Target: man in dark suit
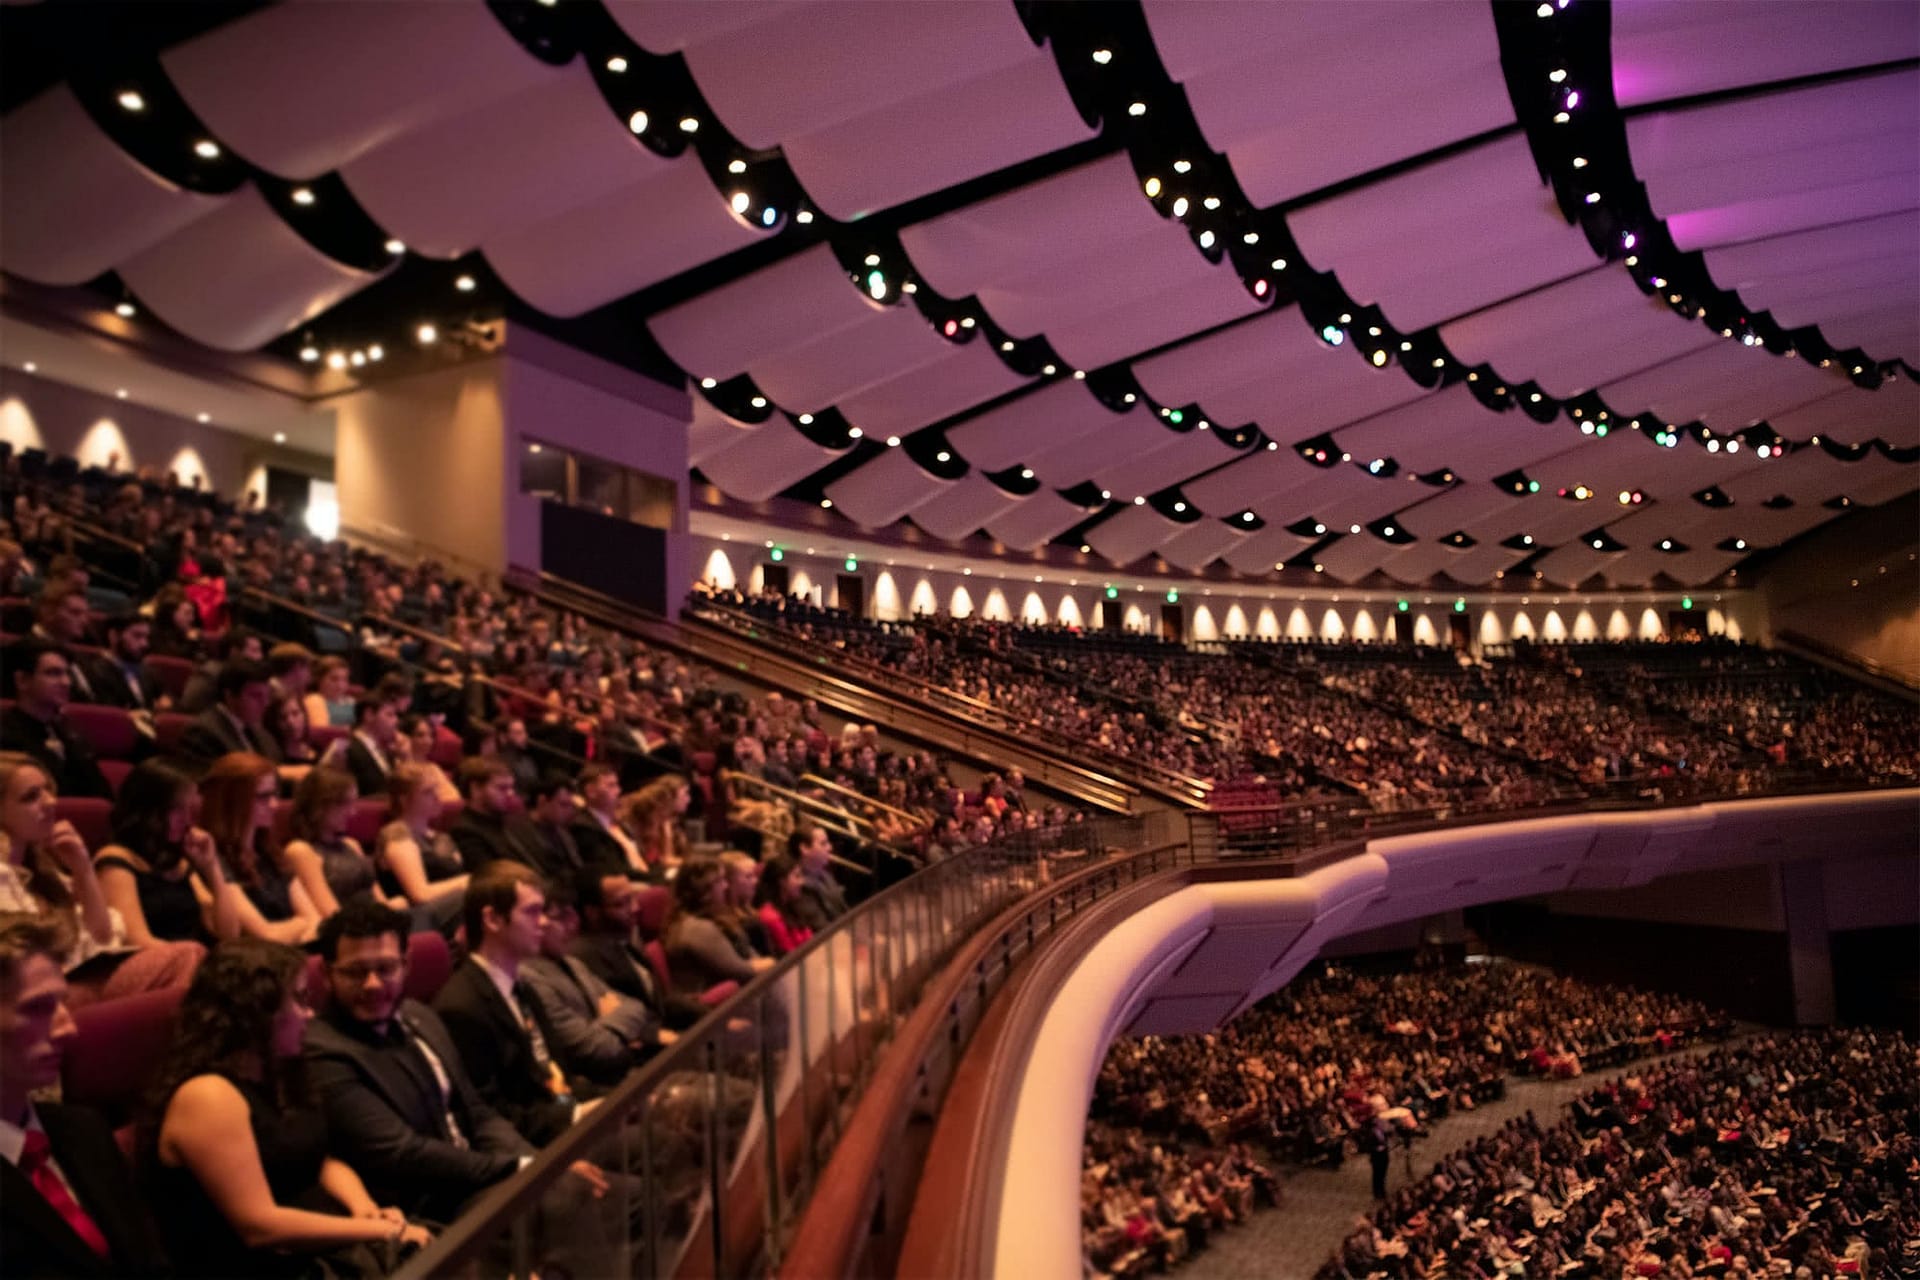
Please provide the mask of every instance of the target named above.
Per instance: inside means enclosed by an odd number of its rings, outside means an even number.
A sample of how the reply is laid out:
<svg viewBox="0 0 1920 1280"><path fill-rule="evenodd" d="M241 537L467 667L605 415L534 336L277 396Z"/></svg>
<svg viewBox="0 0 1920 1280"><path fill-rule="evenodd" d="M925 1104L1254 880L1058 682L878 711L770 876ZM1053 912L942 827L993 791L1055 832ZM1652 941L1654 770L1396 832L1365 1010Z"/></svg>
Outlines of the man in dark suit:
<svg viewBox="0 0 1920 1280"><path fill-rule="evenodd" d="M52 580L44 587L35 602L35 621L32 631L33 636L64 647L71 654L75 647L90 644L91 614L83 581L75 578ZM83 666L76 661L71 666L73 701L95 704L101 700Z"/></svg>
<svg viewBox="0 0 1920 1280"><path fill-rule="evenodd" d="M14 705L0 715L0 748L31 755L52 780L60 796L111 798L111 790L88 743L65 725L61 714L71 695L71 675L68 655L62 646L33 636L9 646L0 657L0 664L11 674Z"/></svg>
<svg viewBox="0 0 1920 1280"><path fill-rule="evenodd" d="M395 762L393 753L398 735L400 709L393 700L382 697L376 692L361 697L354 705L355 722L346 752L346 768L354 777L359 795L366 797L386 795L388 779Z"/></svg>
<svg viewBox="0 0 1920 1280"><path fill-rule="evenodd" d="M525 960L520 969L521 986L553 1056L571 1080L583 1081L589 1096L596 1096L620 1082L633 1065L676 1039L675 1032L663 1029L650 1008L640 1000L613 990L571 951L580 929L574 884L570 881L548 882L540 954Z"/></svg>
<svg viewBox="0 0 1920 1280"><path fill-rule="evenodd" d="M108 1123L85 1108L32 1103L31 1094L58 1082L62 1058L75 1033L65 1002L66 986L58 957L63 942L54 929L34 915L0 915L0 1265L9 1277L105 1277L161 1274L165 1268L162 1250Z"/></svg>
<svg viewBox="0 0 1920 1280"><path fill-rule="evenodd" d="M590 868L611 868L645 877L649 870L636 837L618 818L621 790L619 771L604 762L592 762L582 769L576 782L582 806L571 822L570 830L584 863Z"/></svg>
<svg viewBox="0 0 1920 1280"><path fill-rule="evenodd" d="M832 847L828 833L820 826L803 824L790 834L789 853L802 867L802 885L796 913L809 929L817 932L848 911L848 905L843 889L831 873Z"/></svg>
<svg viewBox="0 0 1920 1280"><path fill-rule="evenodd" d="M150 644L151 626L149 620L137 614L128 613L112 616L104 625L106 652L79 660L79 665L85 668L95 702L131 711L158 711L168 708L169 700L156 679L142 665Z"/></svg>
<svg viewBox="0 0 1920 1280"><path fill-rule="evenodd" d="M483 1099L471 1080L453 1036L432 1009L404 997L409 916L362 895L350 900L321 927L319 946L326 963L331 998L327 1012L307 1025L306 1056L315 1095L325 1103L334 1151L353 1166L377 1200L402 1207L411 1216L451 1222L469 1201L530 1162L536 1148ZM584 1189L603 1196L608 1183L596 1167L581 1161L572 1168L584 1187L570 1179L558 1184L575 1197Z"/></svg>
<svg viewBox="0 0 1920 1280"><path fill-rule="evenodd" d="M464 898L465 925L472 954L452 973L433 1005L451 1034L480 1096L535 1145L544 1145L567 1129L580 1109L549 1049L520 980L521 963L539 954L544 923L544 891L539 875L531 867L509 860L495 860L470 878Z"/></svg>
<svg viewBox="0 0 1920 1280"><path fill-rule="evenodd" d="M231 659L222 667L217 683L218 702L201 713L182 733L178 753L204 765L230 753L251 753L279 764L281 754L279 746L263 723L272 696L270 675L264 664L244 659Z"/></svg>
<svg viewBox="0 0 1920 1280"><path fill-rule="evenodd" d="M673 1029L684 1029L696 1023L706 1010L696 998L665 992L634 940L641 890L626 874L596 867L582 874L576 882L581 929L570 950L607 987L642 1003L656 1020Z"/></svg>
<svg viewBox="0 0 1920 1280"><path fill-rule="evenodd" d="M549 882L570 882L587 863L571 826L579 813L571 780L557 771L550 771L542 775L530 794L528 815L540 840L533 865Z"/></svg>
<svg viewBox="0 0 1920 1280"><path fill-rule="evenodd" d="M461 813L448 828L448 834L458 848L467 872L476 873L495 860L509 860L533 865L541 859L542 841L525 815L513 812L516 801L513 774L501 761L488 757L478 757L464 761L459 774L466 801Z"/></svg>

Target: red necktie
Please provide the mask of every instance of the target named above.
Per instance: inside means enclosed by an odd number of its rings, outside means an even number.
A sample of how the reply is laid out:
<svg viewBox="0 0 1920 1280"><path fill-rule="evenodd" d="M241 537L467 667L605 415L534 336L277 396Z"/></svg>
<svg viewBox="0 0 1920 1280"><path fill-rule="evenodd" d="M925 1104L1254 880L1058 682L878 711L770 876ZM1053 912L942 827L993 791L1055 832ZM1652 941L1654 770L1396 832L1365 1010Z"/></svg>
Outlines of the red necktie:
<svg viewBox="0 0 1920 1280"><path fill-rule="evenodd" d="M18 1166L53 1209L94 1252L103 1258L110 1258L110 1246L95 1222L78 1203L50 1162L50 1143L46 1134L39 1130L28 1130L25 1134Z"/></svg>

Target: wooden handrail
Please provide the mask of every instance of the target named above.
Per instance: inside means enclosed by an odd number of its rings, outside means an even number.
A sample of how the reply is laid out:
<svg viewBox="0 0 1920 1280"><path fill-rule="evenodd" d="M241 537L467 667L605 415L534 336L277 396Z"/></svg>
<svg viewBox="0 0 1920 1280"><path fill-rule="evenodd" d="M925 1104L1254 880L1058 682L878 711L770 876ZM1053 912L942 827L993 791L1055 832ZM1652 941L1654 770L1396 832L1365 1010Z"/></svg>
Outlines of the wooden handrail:
<svg viewBox="0 0 1920 1280"><path fill-rule="evenodd" d="M825 816L835 821L845 823L849 834L861 839L870 839L876 830L875 825L869 820L827 803L778 786L749 774L723 768L719 772L728 787L757 793L757 798L789 805L796 809Z"/></svg>
<svg viewBox="0 0 1920 1280"><path fill-rule="evenodd" d="M890 813L915 826L928 826L924 817L909 812L811 773L807 773L801 776L801 781L845 797L863 806Z"/></svg>

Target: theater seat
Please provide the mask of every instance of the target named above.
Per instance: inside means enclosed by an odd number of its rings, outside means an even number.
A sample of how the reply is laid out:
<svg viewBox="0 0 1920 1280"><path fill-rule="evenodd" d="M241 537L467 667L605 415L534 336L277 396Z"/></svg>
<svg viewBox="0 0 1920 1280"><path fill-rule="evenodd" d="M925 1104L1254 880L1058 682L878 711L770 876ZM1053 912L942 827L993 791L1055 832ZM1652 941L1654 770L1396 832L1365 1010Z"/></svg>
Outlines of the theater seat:
<svg viewBox="0 0 1920 1280"><path fill-rule="evenodd" d="M55 807L56 819L71 822L90 850L96 853L110 841L111 827L110 822L111 802L103 799L84 797L58 798Z"/></svg>
<svg viewBox="0 0 1920 1280"><path fill-rule="evenodd" d="M64 710L64 720L92 749L97 756L105 759L130 760L140 743L141 735L128 711L120 708L68 702Z"/></svg>
<svg viewBox="0 0 1920 1280"><path fill-rule="evenodd" d="M123 760L100 760L98 763L102 774L115 796L135 766L132 762Z"/></svg>
<svg viewBox="0 0 1920 1280"><path fill-rule="evenodd" d="M430 756L431 762L438 765L450 774L457 769L462 757L462 741L459 735L441 725L436 731L435 742Z"/></svg>
<svg viewBox="0 0 1920 1280"><path fill-rule="evenodd" d="M153 716L157 743L162 752L173 753L178 751L181 739L187 729L193 722L193 717L173 712L162 712Z"/></svg>
<svg viewBox="0 0 1920 1280"><path fill-rule="evenodd" d="M143 667L156 681L167 695L177 701L183 693L196 668L191 660L170 656L150 655L143 660Z"/></svg>
<svg viewBox="0 0 1920 1280"><path fill-rule="evenodd" d="M125 1121L142 1099L171 1037L174 1019L186 990L184 986L99 1002L74 1012L76 1034L63 1063L62 1095L65 1102L101 1108L116 1124Z"/></svg>
<svg viewBox="0 0 1920 1280"><path fill-rule="evenodd" d="M672 990L670 970L664 945L658 939L646 941L642 949L645 958L662 990Z"/></svg>
<svg viewBox="0 0 1920 1280"><path fill-rule="evenodd" d="M712 1008L732 997L739 989L739 982L732 980L726 980L711 987L701 994L699 1000L704 1007Z"/></svg>
<svg viewBox="0 0 1920 1280"><path fill-rule="evenodd" d="M407 996L425 1003L431 1002L451 975L452 955L447 939L437 932L416 932L409 937L407 946L408 968L405 990Z"/></svg>
<svg viewBox="0 0 1920 1280"><path fill-rule="evenodd" d="M369 857L373 856L376 839L381 828L387 820L388 802L385 797L363 798L355 802L348 816L346 834L358 842Z"/></svg>
<svg viewBox="0 0 1920 1280"><path fill-rule="evenodd" d="M444 803L440 812L432 821L433 828L440 831L448 831L465 807L462 799L457 798Z"/></svg>
<svg viewBox="0 0 1920 1280"><path fill-rule="evenodd" d="M324 756L327 750L334 742L346 737L352 731L345 727L326 725L310 725L308 731L308 740L318 756Z"/></svg>
<svg viewBox="0 0 1920 1280"><path fill-rule="evenodd" d="M636 916L641 935L648 939L657 939L663 934L671 905L671 891L663 886L649 886L638 893Z"/></svg>

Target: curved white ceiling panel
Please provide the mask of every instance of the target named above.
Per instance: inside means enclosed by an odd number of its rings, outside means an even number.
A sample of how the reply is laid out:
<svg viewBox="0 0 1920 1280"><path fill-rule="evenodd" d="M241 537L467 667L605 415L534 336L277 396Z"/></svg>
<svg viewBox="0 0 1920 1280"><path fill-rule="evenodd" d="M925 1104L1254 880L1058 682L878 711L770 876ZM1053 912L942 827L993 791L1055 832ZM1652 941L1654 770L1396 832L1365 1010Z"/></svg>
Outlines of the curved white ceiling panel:
<svg viewBox="0 0 1920 1280"><path fill-rule="evenodd" d="M814 133L788 138L782 147L787 160L812 200L834 217L846 222L1090 138L1097 132L1082 119L1073 104L1050 53L1035 49L1020 61L957 85L939 87Z"/></svg>
<svg viewBox="0 0 1920 1280"><path fill-rule="evenodd" d="M680 52L698 43L714 40L745 26L767 20L782 8L782 0L731 0L723 5L706 0L606 0L607 10L633 41L656 53Z"/></svg>
<svg viewBox="0 0 1920 1280"><path fill-rule="evenodd" d="M1032 550L1087 518L1092 513L1047 490L1042 490L989 518L985 524L986 531L1006 546L1016 550Z"/></svg>
<svg viewBox="0 0 1920 1280"><path fill-rule="evenodd" d="M1150 505L1136 505L1125 508L1091 528L1086 535L1088 545L1115 567L1127 567L1186 528L1163 516Z"/></svg>
<svg viewBox="0 0 1920 1280"><path fill-rule="evenodd" d="M1030 57L1035 49L1013 6L960 0L919 0L911 4L873 4L858 0L809 0L764 7L715 21L645 13L652 5L616 4L608 7L629 34L655 52L682 51L708 103L734 135L753 148L771 148L789 138L882 110L886 105L957 85Z"/></svg>
<svg viewBox="0 0 1920 1280"><path fill-rule="evenodd" d="M862 322L875 312L854 286L828 246L822 243L652 316L647 325L655 338L679 366L696 376L729 379L745 371L755 362L810 338L816 338Z"/></svg>
<svg viewBox="0 0 1920 1280"><path fill-rule="evenodd" d="M1363 530L1360 534L1348 534L1338 538L1315 553L1317 561L1322 565L1326 574L1342 584L1352 584L1366 577L1379 567L1381 559L1393 550L1392 545L1383 542Z"/></svg>
<svg viewBox="0 0 1920 1280"><path fill-rule="evenodd" d="M745 437L705 458L700 467L713 482L731 496L748 501L764 501L792 485L797 480L840 456L843 451L817 445L783 417L776 416Z"/></svg>
<svg viewBox="0 0 1920 1280"><path fill-rule="evenodd" d="M1235 292L1246 294L1237 277L1212 266L1173 223L1109 248L1103 255L1068 254L1058 262L979 288L980 301L1002 327L1018 338L1032 336L1125 306L1137 306L1152 295L1205 286L1213 275L1227 275Z"/></svg>
<svg viewBox="0 0 1920 1280"><path fill-rule="evenodd" d="M1499 63L1499 48L1490 7L1474 5L1410 5L1391 0L1345 0L1337 4L1261 4L1151 0L1142 7L1168 73L1183 83L1194 115L1210 145L1227 154L1242 187L1256 206L1272 205L1515 120ZM1356 100L1372 104L1365 112L1352 109Z"/></svg>
<svg viewBox="0 0 1920 1280"><path fill-rule="evenodd" d="M456 257L493 238L546 221L620 191L636 181L662 175L671 162L650 151L615 119L585 69L544 69L539 80L514 94L393 138L342 167L341 176L370 215L388 231L428 256Z"/></svg>
<svg viewBox="0 0 1920 1280"><path fill-rule="evenodd" d="M1110 250L1156 231L1184 239L1184 229L1163 219L1140 190L1127 154L1119 153L902 229L899 238L920 274L945 297L962 297L999 282L1022 280L1037 272L1059 269L1065 256L1105 262Z"/></svg>
<svg viewBox="0 0 1920 1280"><path fill-rule="evenodd" d="M518 227L489 239L480 246L490 265L517 294L543 311L561 317L573 317L756 241L762 235L731 213L698 160L689 154L667 163L663 170L540 222Z"/></svg>
<svg viewBox="0 0 1920 1280"><path fill-rule="evenodd" d="M1189 571L1198 571L1248 537L1221 521L1208 519L1189 525L1166 541L1159 549L1159 554L1171 564Z"/></svg>
<svg viewBox="0 0 1920 1280"><path fill-rule="evenodd" d="M393 140L526 89L552 73L509 35L485 4L476 3L403 3L344 5L329 0L295 0L266 7L166 52L161 61L186 101L222 142L259 167L289 179L312 178L336 169Z"/></svg>
<svg viewBox="0 0 1920 1280"><path fill-rule="evenodd" d="M1446 571L1458 581L1467 584L1475 584L1487 582L1531 554L1530 551L1508 549L1498 543L1483 542L1464 551Z"/></svg>
<svg viewBox="0 0 1920 1280"><path fill-rule="evenodd" d="M167 324L199 342L225 351L246 351L265 345L380 278L378 273L361 271L329 258L300 237L249 183L213 211L120 265L119 271L127 286Z"/></svg>
<svg viewBox="0 0 1920 1280"><path fill-rule="evenodd" d="M1488 363L1510 382L1534 381L1556 398L1572 397L1598 385L1714 342L1703 326L1676 316L1662 301L1644 294L1625 271L1602 267L1488 308L1442 326L1438 334L1449 350L1465 364Z"/></svg>
<svg viewBox="0 0 1920 1280"><path fill-rule="evenodd" d="M1539 425L1517 411L1497 413L1480 404L1466 384L1457 384L1438 393L1338 429L1335 442L1360 462L1383 457L1399 461L1402 470L1425 472L1448 468L1469 479L1484 479L1512 468L1522 455L1541 456L1566 446L1565 426ZM1488 470L1479 460L1503 463Z"/></svg>
<svg viewBox="0 0 1920 1280"><path fill-rule="evenodd" d="M1379 566L1393 580L1403 583L1421 583L1437 574L1446 573L1452 576L1458 562L1464 553L1443 543L1419 541L1390 554Z"/></svg>
<svg viewBox="0 0 1920 1280"><path fill-rule="evenodd" d="M1409 332L1590 268L1597 262L1581 230L1568 224L1536 169L1524 135L1515 134L1305 207L1286 215L1298 245L1315 268L1334 271L1357 302L1377 302L1396 326Z"/></svg>
<svg viewBox="0 0 1920 1280"><path fill-rule="evenodd" d="M1557 547L1535 562L1535 568L1552 584L1571 589L1596 574L1605 572L1621 560L1625 553L1593 548L1589 543L1573 542Z"/></svg>
<svg viewBox="0 0 1920 1280"><path fill-rule="evenodd" d="M1648 412L1665 423L1683 424L1697 419L1716 432L1738 431L1770 416L1826 397L1845 385L1839 373L1803 360L1782 358L1725 338L1715 345L1599 388L1599 394L1616 414L1630 417Z"/></svg>
<svg viewBox="0 0 1920 1280"><path fill-rule="evenodd" d="M1282 491L1298 481L1295 457L1289 453L1260 450L1232 464L1186 484L1183 488L1186 499L1208 515L1217 517L1230 515L1247 508L1257 498L1265 494Z"/></svg>
<svg viewBox="0 0 1920 1280"><path fill-rule="evenodd" d="M49 285L73 285L85 282L220 207L223 199L182 190L143 167L99 130L70 90L60 83L0 119L0 153L4 153L5 181L0 184L0 266L25 278Z"/></svg>
<svg viewBox="0 0 1920 1280"><path fill-rule="evenodd" d="M1283 528L1269 527L1238 541L1222 553L1222 559L1233 568L1243 573L1258 574L1270 571L1313 544L1315 540L1294 535Z"/></svg>
<svg viewBox="0 0 1920 1280"><path fill-rule="evenodd" d="M1096 484L1122 498L1148 494L1176 484L1203 471L1226 464L1245 454L1246 450L1231 447L1216 432L1195 430L1182 434L1173 434L1166 443L1135 455L1111 455L1116 459L1095 472L1091 478Z"/></svg>
<svg viewBox="0 0 1920 1280"><path fill-rule="evenodd" d="M1616 100L1626 107L1920 56L1920 9L1904 4L1863 4L1845 0L1775 0L1734 4L1719 0L1616 0L1611 9L1611 40Z"/></svg>
<svg viewBox="0 0 1920 1280"><path fill-rule="evenodd" d="M1022 499L1003 490L975 471L911 510L912 521L937 537L953 541L964 539L985 526L993 519L1019 505Z"/></svg>
<svg viewBox="0 0 1920 1280"><path fill-rule="evenodd" d="M1154 441L1155 433L1168 434L1148 412L1136 406L1123 414L1107 408L1079 381L1063 380L1043 386L947 430L947 438L960 455L975 467L994 472L1091 435L1107 436L1120 431L1126 423L1143 423L1152 431L1143 438Z"/></svg>
<svg viewBox="0 0 1920 1280"><path fill-rule="evenodd" d="M1132 356L1255 312L1262 307L1225 266L1215 266L1194 285L1165 292L1075 323L1062 324L1049 329L1048 336L1055 350L1072 365L1085 369L1096 368ZM1194 260L1203 261L1196 251Z"/></svg>
<svg viewBox="0 0 1920 1280"><path fill-rule="evenodd" d="M984 340L977 340L948 350L941 358L868 386L842 399L838 405L846 418L872 436L903 435L1013 391L1030 381L1001 361Z"/></svg>
<svg viewBox="0 0 1920 1280"><path fill-rule="evenodd" d="M1155 417L1142 411L1124 415L1090 432L1080 432L1052 444L1048 433L1031 436L1014 448L1019 451L998 466L1024 462L1045 483L1055 488L1068 488L1087 480L1117 457L1132 457L1160 448L1176 435Z"/></svg>
<svg viewBox="0 0 1920 1280"><path fill-rule="evenodd" d="M891 449L836 480L823 491L842 513L864 528L872 529L892 523L958 483L931 475L914 462L904 448Z"/></svg>
<svg viewBox="0 0 1920 1280"><path fill-rule="evenodd" d="M700 467L706 459L736 444L766 424L750 424L730 417L719 410L702 396L696 394L691 396L692 416L689 428L689 467Z"/></svg>
<svg viewBox="0 0 1920 1280"><path fill-rule="evenodd" d="M1825 435L1850 446L1877 437L1899 448L1920 445L1920 383L1897 375L1886 380L1877 390L1866 392L1850 387L1771 418L1774 429L1790 439L1803 440Z"/></svg>
<svg viewBox="0 0 1920 1280"><path fill-rule="evenodd" d="M855 323L825 333L752 362L748 368L758 388L790 412L818 412L838 402L843 397L941 360L953 348L913 306L904 305L885 309L871 309Z"/></svg>

